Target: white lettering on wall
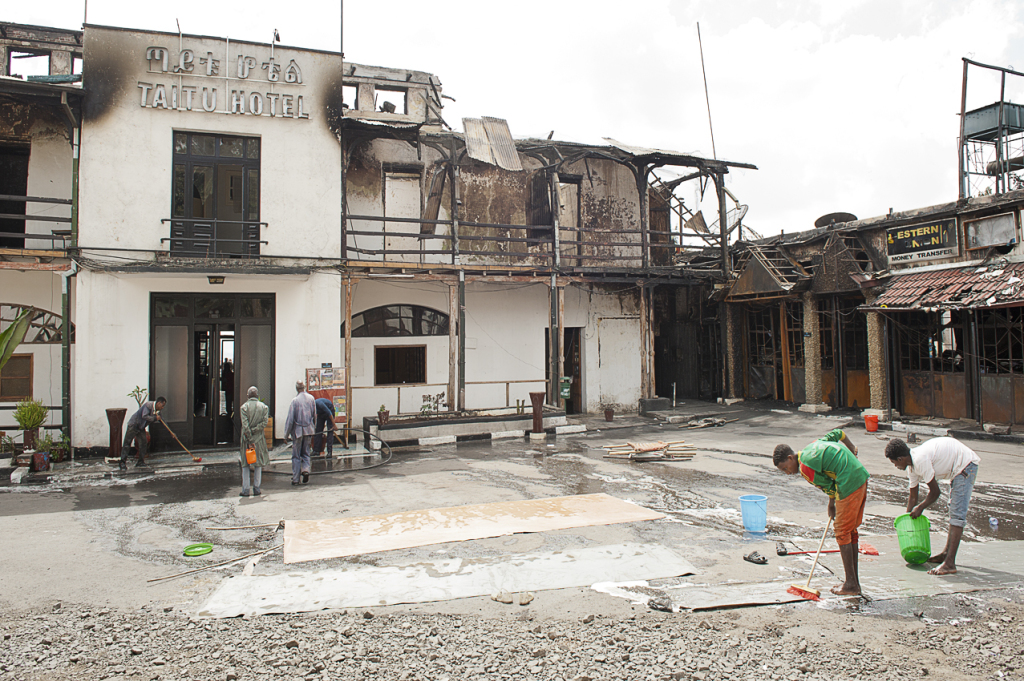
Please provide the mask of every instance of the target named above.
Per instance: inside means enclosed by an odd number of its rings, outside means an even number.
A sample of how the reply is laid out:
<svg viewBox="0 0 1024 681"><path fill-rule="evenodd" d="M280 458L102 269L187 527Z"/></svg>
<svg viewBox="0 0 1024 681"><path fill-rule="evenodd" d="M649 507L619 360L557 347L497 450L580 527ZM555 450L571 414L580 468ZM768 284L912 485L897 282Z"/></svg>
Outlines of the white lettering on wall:
<svg viewBox="0 0 1024 681"><path fill-rule="evenodd" d="M203 101L202 103L204 112L213 112L216 110L217 96L217 88L209 88L203 87Z"/></svg>
<svg viewBox="0 0 1024 681"><path fill-rule="evenodd" d="M141 107L146 109L148 100L148 93L153 87L151 83L138 82L138 87L142 90L141 97Z"/></svg>
<svg viewBox="0 0 1024 681"><path fill-rule="evenodd" d="M248 56L238 55L237 62L237 76L241 79L248 79L250 70L256 67L257 63L255 58Z"/></svg>
<svg viewBox="0 0 1024 681"><path fill-rule="evenodd" d="M245 95L244 91L231 90L230 108L229 112L233 114L245 114Z"/></svg>
<svg viewBox="0 0 1024 681"><path fill-rule="evenodd" d="M164 84L156 84L154 88L154 94L152 104L151 103L152 108L159 108L168 109L168 104L166 90Z"/></svg>
<svg viewBox="0 0 1024 681"><path fill-rule="evenodd" d="M150 63L149 70L153 71L152 61L160 61L160 72L167 72L168 70L169 51L165 48L161 47L148 47L146 53L146 58Z"/></svg>
<svg viewBox="0 0 1024 681"><path fill-rule="evenodd" d="M238 54L234 69L228 68L228 73L222 73L221 61L214 58L214 51L205 51L202 58L192 49L178 49L176 61L174 50L161 46L146 47L147 72L174 74L176 83L160 83L137 81L140 92L140 107L179 111L198 111L236 115L249 115L309 120L310 116L304 97L293 92L263 92L230 88L234 81L257 81L264 77L270 88L280 85L303 87L303 77L300 65L295 59L290 59L284 68L273 56L262 62L253 55ZM185 84L190 80L216 78L222 87ZM218 88L226 93L222 109L218 110ZM198 100L200 87L202 91L200 109ZM196 61L202 68L196 68Z"/></svg>

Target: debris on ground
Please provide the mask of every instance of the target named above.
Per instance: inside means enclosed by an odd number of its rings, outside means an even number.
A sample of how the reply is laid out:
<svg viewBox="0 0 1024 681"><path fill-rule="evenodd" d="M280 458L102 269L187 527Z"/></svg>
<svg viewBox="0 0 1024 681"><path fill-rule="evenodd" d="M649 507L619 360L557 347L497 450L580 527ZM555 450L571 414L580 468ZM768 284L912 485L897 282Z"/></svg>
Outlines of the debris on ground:
<svg viewBox="0 0 1024 681"><path fill-rule="evenodd" d="M608 454L603 458L622 459L640 462L659 461L688 461L692 459L696 451L695 445L688 445L682 440L667 442L658 441L652 442L630 442L606 447Z"/></svg>
<svg viewBox="0 0 1024 681"><path fill-rule="evenodd" d="M686 429L698 429L712 427L720 427L739 420L738 418L729 419L713 417L708 417L689 421L678 428Z"/></svg>

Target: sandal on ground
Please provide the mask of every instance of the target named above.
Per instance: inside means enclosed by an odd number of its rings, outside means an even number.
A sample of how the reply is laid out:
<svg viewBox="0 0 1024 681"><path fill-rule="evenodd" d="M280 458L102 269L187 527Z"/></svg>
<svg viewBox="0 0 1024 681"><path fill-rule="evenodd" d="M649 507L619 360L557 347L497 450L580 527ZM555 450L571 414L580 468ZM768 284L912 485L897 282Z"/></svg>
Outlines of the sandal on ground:
<svg viewBox="0 0 1024 681"><path fill-rule="evenodd" d="M757 551L754 551L749 554L744 556L744 560L754 564L764 565L768 563L768 559L765 557L760 555Z"/></svg>

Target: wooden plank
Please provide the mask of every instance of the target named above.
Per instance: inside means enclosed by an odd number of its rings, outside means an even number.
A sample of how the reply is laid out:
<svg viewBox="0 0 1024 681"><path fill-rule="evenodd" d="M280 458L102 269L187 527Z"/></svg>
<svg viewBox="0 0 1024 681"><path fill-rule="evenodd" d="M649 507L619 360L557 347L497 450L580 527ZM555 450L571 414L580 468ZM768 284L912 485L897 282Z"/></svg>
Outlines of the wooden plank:
<svg viewBox="0 0 1024 681"><path fill-rule="evenodd" d="M0 262L0 269L10 270L31 271L66 271L71 268L69 264L43 263Z"/></svg>

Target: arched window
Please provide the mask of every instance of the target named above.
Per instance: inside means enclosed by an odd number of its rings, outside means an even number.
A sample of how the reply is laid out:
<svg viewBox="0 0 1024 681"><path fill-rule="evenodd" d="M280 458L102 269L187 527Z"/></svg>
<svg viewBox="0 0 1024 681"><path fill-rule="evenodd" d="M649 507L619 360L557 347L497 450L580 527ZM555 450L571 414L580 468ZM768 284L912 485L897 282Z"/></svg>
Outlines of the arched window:
<svg viewBox="0 0 1024 681"><path fill-rule="evenodd" d="M443 313L426 307L414 305L387 305L366 310L352 317L352 337L395 337L418 336L443 336L448 334L449 316Z"/></svg>

